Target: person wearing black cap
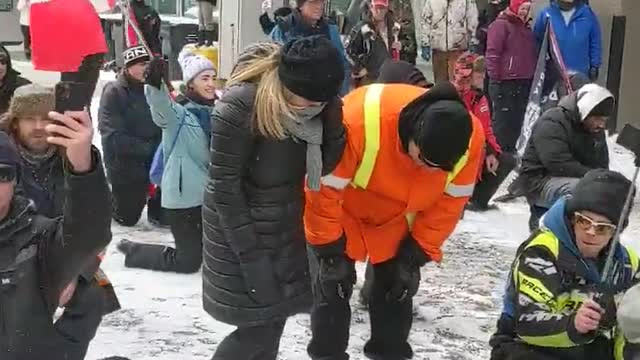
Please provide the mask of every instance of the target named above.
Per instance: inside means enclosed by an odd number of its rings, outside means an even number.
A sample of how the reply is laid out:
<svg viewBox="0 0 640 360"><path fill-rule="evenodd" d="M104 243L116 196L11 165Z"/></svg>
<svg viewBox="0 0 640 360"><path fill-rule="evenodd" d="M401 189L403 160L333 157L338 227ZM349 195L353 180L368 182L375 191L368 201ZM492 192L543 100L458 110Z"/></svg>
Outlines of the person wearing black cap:
<svg viewBox="0 0 640 360"><path fill-rule="evenodd" d="M107 175L112 186L113 198L113 216L115 221L124 226L133 226L138 222L145 205L149 205L147 215L150 222L155 224L162 223L160 201L160 192L156 191L153 197L148 199L148 192L150 184L149 171L154 154L161 140L161 129L153 123L150 110L144 92L144 73L150 57L143 46L137 46L126 50L123 55L125 66L116 80L105 85L100 103L98 118Z"/></svg>
<svg viewBox="0 0 640 360"><path fill-rule="evenodd" d="M290 42L283 46L273 43L256 43L242 53L227 85L227 89L213 110L209 178L202 211L204 254L204 308L214 319L238 327L218 345L213 360L275 360L287 318L295 314L308 312L312 302L311 287L302 219L304 207L304 186L317 192L321 185L321 177L331 172L343 154L345 133L342 123L342 101L337 97L345 73L340 55L328 39L322 36L314 36Z"/></svg>
<svg viewBox="0 0 640 360"><path fill-rule="evenodd" d="M47 125L44 137L50 145L61 147L65 152L64 169L64 208L60 217L49 218L39 214L33 202L17 191L17 184L22 181L22 160L17 148L6 133L0 132L0 293L0 308L2 312L0 319L0 354L11 359L60 359L79 360L84 358L90 338L95 334L95 328L85 329L81 339L71 335L69 325L77 325L83 315L74 312L80 306L86 306L87 297L74 296L70 301L68 287L84 269L108 244L111 239L111 222L110 193L101 162L99 150L91 147L93 128L87 112L76 112L65 115L48 113L52 121ZM73 313L53 322L54 311L60 306L66 306L66 311ZM92 304L98 323L102 314L102 302ZM79 284L75 295L81 290Z"/></svg>
<svg viewBox="0 0 640 360"><path fill-rule="evenodd" d="M559 199L545 215L541 226L519 249L512 267L497 333L492 338L493 360L510 360L593 359L604 360L623 359L617 355L624 352L624 339L620 336L616 316L615 300L640 279L638 255L630 248L618 243L616 247L612 249L612 240L621 219L623 228L628 224L628 214L622 213L631 182L620 173L602 169L596 169L588 172L575 186L572 196L568 199ZM601 277L607 257L612 250L617 264L611 277L614 283L602 284Z"/></svg>
<svg viewBox="0 0 640 360"><path fill-rule="evenodd" d="M608 118L614 110L614 97L608 90L596 84L588 84L560 100L559 105L544 112L534 126L523 156L520 175L526 185L528 202L538 208L547 209L560 197L568 195L577 182L591 169L609 167L609 156L604 132ZM534 218L529 226L534 227ZM532 219L537 214L532 213Z"/></svg>
<svg viewBox="0 0 640 360"><path fill-rule="evenodd" d="M284 44L296 38L319 35L323 36L329 40L338 51L343 64L344 72L342 86L340 90L340 95L343 96L349 91L351 75L349 62L347 59L339 29L335 24L330 23L324 15L324 9L326 0L297 0L295 9L290 14L276 24L270 35L272 40L279 43Z"/></svg>
<svg viewBox="0 0 640 360"><path fill-rule="evenodd" d="M418 291L421 267L430 261L440 262L442 258L441 246L454 229L473 190L483 158L485 140L481 122L469 114L455 87L447 82L435 85L431 90L403 84L375 84L356 89L344 98L344 121L347 132L347 146L335 170L323 177L320 192L307 191L304 217L306 237L310 248L310 268L313 282L314 302L311 314L312 338L307 350L312 359L347 359L351 311L349 303L356 277L354 262L369 260L373 267L373 282L368 306L371 323L371 336L364 348L365 355L372 359L411 359L413 351L408 341L413 319L412 312L413 297Z"/></svg>
<svg viewBox="0 0 640 360"><path fill-rule="evenodd" d="M386 60L380 68L380 72L378 78L375 82L385 84L408 84L428 89L433 87L435 85L428 81L422 72L414 64L400 60L401 61Z"/></svg>

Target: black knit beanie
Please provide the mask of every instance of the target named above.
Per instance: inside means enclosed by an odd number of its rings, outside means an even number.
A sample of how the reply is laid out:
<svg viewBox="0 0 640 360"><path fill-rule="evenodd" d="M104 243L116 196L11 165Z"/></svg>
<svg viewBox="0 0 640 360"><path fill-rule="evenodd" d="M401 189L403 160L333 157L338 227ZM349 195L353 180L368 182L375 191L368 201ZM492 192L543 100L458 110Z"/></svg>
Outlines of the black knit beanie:
<svg viewBox="0 0 640 360"><path fill-rule="evenodd" d="M278 70L279 77L284 86L293 93L311 101L325 102L338 95L341 86L345 75L344 65L337 49L325 36L318 35L293 40L284 45L281 50L281 60Z"/></svg>
<svg viewBox="0 0 640 360"><path fill-rule="evenodd" d="M429 84L423 73L413 64L403 61L398 61L386 60L380 69L378 78L376 82L388 84L395 83L400 83L412 85L417 85L421 82Z"/></svg>
<svg viewBox="0 0 640 360"><path fill-rule="evenodd" d="M429 161L438 165L445 171L452 171L455 165L468 149L473 127L471 118L455 87L450 82L443 82L437 84L430 90L413 101L402 110L399 121L399 134L406 152L407 151L409 140L413 140L419 148L422 156Z"/></svg>
<svg viewBox="0 0 640 360"><path fill-rule="evenodd" d="M602 169L596 169L590 171L578 182L573 191L571 197L567 202L566 207L567 215L572 216L577 211L587 210L606 217L613 223L617 225L621 217L626 198L631 182L624 176L618 172ZM629 219L625 219L625 227L628 220Z"/></svg>

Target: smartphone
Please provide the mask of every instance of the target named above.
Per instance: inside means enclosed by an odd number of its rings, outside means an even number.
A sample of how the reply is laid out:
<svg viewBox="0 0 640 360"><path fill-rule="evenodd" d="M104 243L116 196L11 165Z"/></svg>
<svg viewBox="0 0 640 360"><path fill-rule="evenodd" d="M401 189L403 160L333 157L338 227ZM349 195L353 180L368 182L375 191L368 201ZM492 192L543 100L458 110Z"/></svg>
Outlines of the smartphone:
<svg viewBox="0 0 640 360"><path fill-rule="evenodd" d="M62 81L55 85L55 111L59 113L63 113L66 111L83 111L86 104L86 87L83 83Z"/></svg>
<svg viewBox="0 0 640 360"><path fill-rule="evenodd" d="M629 124L626 124L618 136L617 143L634 153L637 157L640 156L640 129L637 128Z"/></svg>

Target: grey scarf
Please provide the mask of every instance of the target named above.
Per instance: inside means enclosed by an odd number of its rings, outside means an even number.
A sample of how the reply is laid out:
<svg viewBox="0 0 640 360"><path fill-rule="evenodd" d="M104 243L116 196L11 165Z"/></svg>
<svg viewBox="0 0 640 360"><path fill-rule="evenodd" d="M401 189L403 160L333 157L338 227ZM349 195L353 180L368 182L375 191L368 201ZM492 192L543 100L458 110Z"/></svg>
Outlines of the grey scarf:
<svg viewBox="0 0 640 360"><path fill-rule="evenodd" d="M323 111L324 105L320 106L313 106L294 112L295 119L287 117L284 119L283 124L288 133L296 139L307 143L306 159L307 187L313 191L319 191L321 183L322 167L323 166L321 145L323 140L323 123L321 119L315 117Z"/></svg>

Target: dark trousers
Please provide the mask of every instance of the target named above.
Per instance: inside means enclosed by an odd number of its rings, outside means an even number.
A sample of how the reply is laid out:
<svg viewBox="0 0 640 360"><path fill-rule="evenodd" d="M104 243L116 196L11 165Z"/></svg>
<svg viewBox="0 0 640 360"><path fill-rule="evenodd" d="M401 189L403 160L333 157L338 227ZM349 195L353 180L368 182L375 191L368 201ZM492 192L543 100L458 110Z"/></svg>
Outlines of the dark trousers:
<svg viewBox="0 0 640 360"><path fill-rule="evenodd" d="M76 82L85 84L87 92L84 101L88 108L90 108L92 99L99 77L103 62L103 58L104 54L94 54L85 57L82 62L79 68L76 72L65 72L61 73L61 81Z"/></svg>
<svg viewBox="0 0 640 360"><path fill-rule="evenodd" d="M145 182L140 183L112 184L112 205L113 211L112 216L115 221L122 226L131 227L137 224L146 204L148 207L147 214L150 219L160 219L162 215L162 209L160 204L161 192L158 187L153 196L149 198L149 183Z"/></svg>
<svg viewBox="0 0 640 360"><path fill-rule="evenodd" d="M506 80L499 82L492 82L489 86L489 91L492 104L493 113L492 124L495 135L503 151L513 153L515 153L517 141L520 135L528 102L531 80Z"/></svg>
<svg viewBox="0 0 640 360"><path fill-rule="evenodd" d="M407 341L412 325L412 319L413 299L409 298L402 302L388 301L385 296L395 280L386 273L381 273L377 267L373 266L373 280L371 284L369 303L369 311L371 327L371 334L370 339L365 345L364 353L368 358L378 360L396 360L412 358L412 350ZM350 332L351 310L348 298L335 301L328 301L319 289L318 264L317 258L310 252L309 258L314 301L311 312L311 325L312 337L307 349L312 360L346 360L350 358L346 352L348 345Z"/></svg>
<svg viewBox="0 0 640 360"><path fill-rule="evenodd" d="M504 152L498 157L499 165L495 175L487 171L486 167L483 163L483 171L481 180L476 185L470 201L476 205L482 207L486 207L491 199L495 194L502 183L513 169L514 169L517 163L515 157L511 154Z"/></svg>
<svg viewBox="0 0 640 360"><path fill-rule="evenodd" d="M201 207L195 207L186 209L164 209L168 220L175 243L175 248L160 245L148 244L134 243L126 256L125 263L126 267L147 269L151 270L184 273L194 273L199 270L202 262L202 220Z"/></svg>
<svg viewBox="0 0 640 360"><path fill-rule="evenodd" d="M24 51L26 58L30 60L31 58L31 45L30 28L29 26L21 25L21 30L23 37L23 43Z"/></svg>
<svg viewBox="0 0 640 360"><path fill-rule="evenodd" d="M105 303L105 291L94 281L89 282L80 276L74 295L66 306L63 314L55 324L55 328L65 341L61 346L65 349L63 353L67 354L66 360L83 360L85 356L90 342L95 336L103 315Z"/></svg>
<svg viewBox="0 0 640 360"><path fill-rule="evenodd" d="M211 360L276 360L277 358L281 337L287 320L282 320L267 324L249 327L239 327L226 337L218 346Z"/></svg>

